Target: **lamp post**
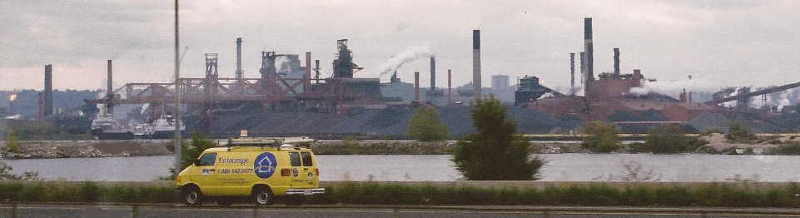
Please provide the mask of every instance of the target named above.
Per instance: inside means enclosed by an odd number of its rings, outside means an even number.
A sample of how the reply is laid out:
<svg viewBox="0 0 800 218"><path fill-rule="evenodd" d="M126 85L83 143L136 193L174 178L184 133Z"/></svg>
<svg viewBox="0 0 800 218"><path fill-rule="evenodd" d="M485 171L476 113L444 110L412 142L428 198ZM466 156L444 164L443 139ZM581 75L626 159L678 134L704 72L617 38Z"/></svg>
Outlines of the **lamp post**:
<svg viewBox="0 0 800 218"><path fill-rule="evenodd" d="M174 136L175 168L175 173L176 175L181 171L182 163L181 164L182 156L182 136L181 127L182 123L181 106L181 98L182 92L179 79L180 78L179 35L179 0L174 0L174 18L175 26L174 24L175 48L174 54L175 56L174 71L175 95L176 100L175 107L175 131Z"/></svg>

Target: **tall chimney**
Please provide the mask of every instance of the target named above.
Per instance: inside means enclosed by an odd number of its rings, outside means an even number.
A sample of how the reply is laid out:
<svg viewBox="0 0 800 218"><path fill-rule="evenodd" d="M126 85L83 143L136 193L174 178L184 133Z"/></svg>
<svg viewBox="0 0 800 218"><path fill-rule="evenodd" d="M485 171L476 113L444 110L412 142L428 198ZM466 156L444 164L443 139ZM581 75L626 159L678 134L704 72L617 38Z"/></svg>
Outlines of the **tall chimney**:
<svg viewBox="0 0 800 218"><path fill-rule="evenodd" d="M52 73L52 65L48 63L45 67L44 101L44 108L43 112L44 118L53 114L53 106Z"/></svg>
<svg viewBox="0 0 800 218"><path fill-rule="evenodd" d="M310 82L311 76L311 52L306 52L305 55L305 74L303 78L304 80L304 93L307 89L308 91L310 88L311 80Z"/></svg>
<svg viewBox="0 0 800 218"><path fill-rule="evenodd" d="M592 29L592 18L584 18L584 46L586 58L586 72L587 88L594 79L593 62L593 52Z"/></svg>
<svg viewBox="0 0 800 218"><path fill-rule="evenodd" d="M448 103L451 104L452 104L452 74L451 69L448 69Z"/></svg>
<svg viewBox="0 0 800 218"><path fill-rule="evenodd" d="M586 68L586 57L585 52L579 52L579 62L580 66L579 67L581 79L581 83L582 87L584 90L584 96L586 96L587 91L587 87Z"/></svg>
<svg viewBox="0 0 800 218"><path fill-rule="evenodd" d="M569 90L570 95L574 95L575 89L575 53L569 53L570 55L570 92Z"/></svg>
<svg viewBox="0 0 800 218"><path fill-rule="evenodd" d="M613 48L613 55L614 67L613 71L615 75L619 76L620 74L620 52L619 48Z"/></svg>
<svg viewBox="0 0 800 218"><path fill-rule="evenodd" d="M473 85L475 97L476 99L480 99L482 95L481 94L481 68L480 45L480 30L473 30Z"/></svg>
<svg viewBox="0 0 800 218"><path fill-rule="evenodd" d="M319 83L320 75L320 60L316 59L318 60L315 60L315 69L314 67L315 73L315 77L316 83Z"/></svg>
<svg viewBox="0 0 800 218"><path fill-rule="evenodd" d="M242 46L242 38L237 36L236 41L236 65L235 76L237 81L241 81L243 78L242 64L241 60Z"/></svg>
<svg viewBox="0 0 800 218"><path fill-rule="evenodd" d="M643 79L644 79L640 69L633 69L633 73L632 80L634 80L634 84L632 84L636 87L641 87L641 83Z"/></svg>
<svg viewBox="0 0 800 218"><path fill-rule="evenodd" d="M416 102L420 102L420 91L419 76L419 72L415 72L414 76L415 76L414 82L415 100Z"/></svg>
<svg viewBox="0 0 800 218"><path fill-rule="evenodd" d="M108 100L105 105L107 113L113 116L113 103L112 105L113 99L113 81L112 60L107 60L107 80L106 99Z"/></svg>
<svg viewBox="0 0 800 218"><path fill-rule="evenodd" d="M436 69L435 64L436 66L435 57L436 56L431 56L430 59L430 91L432 95L435 91L436 85Z"/></svg>

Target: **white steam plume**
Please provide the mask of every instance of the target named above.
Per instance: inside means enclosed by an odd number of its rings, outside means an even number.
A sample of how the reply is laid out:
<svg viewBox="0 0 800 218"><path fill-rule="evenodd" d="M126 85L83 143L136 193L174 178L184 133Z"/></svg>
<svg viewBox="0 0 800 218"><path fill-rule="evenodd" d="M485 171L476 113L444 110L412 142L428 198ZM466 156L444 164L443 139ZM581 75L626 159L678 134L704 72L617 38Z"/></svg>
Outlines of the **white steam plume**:
<svg viewBox="0 0 800 218"><path fill-rule="evenodd" d="M793 95L797 92L794 90L784 90L784 91L772 93L766 95L766 101L760 96L752 97L750 101L750 106L754 108L772 107L774 106L778 111L782 111L785 106L793 105L792 101ZM757 90L767 89L771 87L766 87L764 88L758 88Z"/></svg>
<svg viewBox="0 0 800 218"><path fill-rule="evenodd" d="M736 107L738 103L737 101L730 101L726 102L723 102L722 105L723 107L732 108ZM735 88L733 92L726 96L724 97L730 97L734 96L739 95L740 91L743 91L741 87L739 88Z"/></svg>
<svg viewBox="0 0 800 218"><path fill-rule="evenodd" d="M415 47L410 47L403 51L393 56L378 68L381 76L391 73L395 71L403 65L410 62L417 60L421 58L431 57L433 54L428 47L422 47L419 46Z"/></svg>
<svg viewBox="0 0 800 218"><path fill-rule="evenodd" d="M719 84L708 78L698 78L696 77L691 79L670 81L655 81L651 82L646 80L642 82L642 87L638 87L632 88L629 92L635 95L645 95L649 93L658 93L676 97L678 97L684 89L688 92L714 92L719 90Z"/></svg>

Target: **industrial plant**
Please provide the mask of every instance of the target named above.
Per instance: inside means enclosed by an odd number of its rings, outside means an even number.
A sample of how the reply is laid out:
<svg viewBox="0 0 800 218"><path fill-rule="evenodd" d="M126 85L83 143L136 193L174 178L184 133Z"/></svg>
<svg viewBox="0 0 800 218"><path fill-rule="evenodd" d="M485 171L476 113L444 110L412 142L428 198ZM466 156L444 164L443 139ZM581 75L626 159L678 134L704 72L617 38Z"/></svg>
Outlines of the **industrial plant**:
<svg viewBox="0 0 800 218"><path fill-rule="evenodd" d="M347 38L330 43L337 53L328 70L320 66L321 60L312 58L312 53L296 54L261 51L260 77L246 78L241 67L243 38L235 38L236 56L235 71L230 75L218 72L219 54L205 53L205 78L182 77L173 82L151 83L132 82L113 88L112 60L107 60L107 85L104 95L95 99L86 99L87 104L98 105L100 109L87 129L99 138L167 138L177 129L221 137L235 135L245 129L252 135L313 135L318 137L348 135L385 137L390 136L403 137L409 119L417 106L428 105L436 107L453 135L464 135L474 130L469 120L469 104L475 99L493 96L507 101L510 115L518 122L522 133L574 133L584 122L597 121L613 122L622 132L639 133L663 124L679 124L691 131L726 128L731 122L743 122L762 132L792 131L800 127L786 121L800 119L795 111L766 104L760 108L750 108L752 99L759 97L765 101L770 95L798 87L799 83L754 90L749 87L723 89L704 102L696 99L698 92L685 90L675 97L647 89L647 84L658 82L657 78L648 77L646 69L636 69L626 73L619 70L624 49L614 48L608 53L613 56L613 70L601 72L594 67L595 54L591 18L584 18L583 51L569 51L568 67L563 68L571 75L567 91L550 88L561 84L543 84L541 78L544 74L529 73L512 84L508 75L492 75L490 88L482 86L481 49L480 29L472 31L472 81L465 86L453 87L451 69L443 76L437 74L436 55L425 55L430 64L430 86L423 88L420 83L420 72L414 72L414 82L400 81L395 68L388 82L384 83L378 78L366 78L358 76L363 69L357 64ZM38 100L39 113L35 119L43 120L53 117L52 65L45 65L45 87ZM119 106L134 105L140 118L118 117ZM183 111L183 125L175 122L177 108ZM447 87L436 87L436 80L443 77L447 80Z"/></svg>

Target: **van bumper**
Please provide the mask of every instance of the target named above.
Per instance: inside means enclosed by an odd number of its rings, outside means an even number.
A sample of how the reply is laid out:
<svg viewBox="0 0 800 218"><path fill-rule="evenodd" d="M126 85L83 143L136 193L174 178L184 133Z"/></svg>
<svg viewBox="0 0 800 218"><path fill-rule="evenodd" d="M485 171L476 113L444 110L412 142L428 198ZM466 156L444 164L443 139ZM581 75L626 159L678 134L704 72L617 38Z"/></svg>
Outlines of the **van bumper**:
<svg viewBox="0 0 800 218"><path fill-rule="evenodd" d="M304 196L316 195L325 194L325 188L317 188L313 189L286 189L288 190L284 193L287 195L306 195Z"/></svg>

